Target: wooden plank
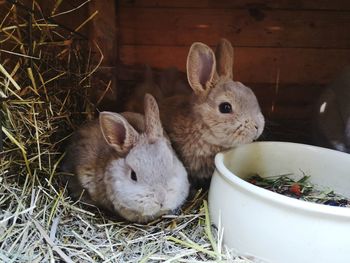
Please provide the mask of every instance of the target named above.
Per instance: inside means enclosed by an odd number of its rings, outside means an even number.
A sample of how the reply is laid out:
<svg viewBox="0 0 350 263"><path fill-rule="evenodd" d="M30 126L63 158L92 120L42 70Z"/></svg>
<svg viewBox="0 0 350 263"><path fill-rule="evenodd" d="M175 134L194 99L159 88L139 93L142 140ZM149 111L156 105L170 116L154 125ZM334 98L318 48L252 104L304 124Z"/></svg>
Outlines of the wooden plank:
<svg viewBox="0 0 350 263"><path fill-rule="evenodd" d="M262 107L262 112L266 120L272 120L289 119L308 120L312 118L312 106L310 105L304 107L294 106L276 105L278 106L275 106L273 111L271 111L271 107Z"/></svg>
<svg viewBox="0 0 350 263"><path fill-rule="evenodd" d="M324 87L323 85L303 85L298 83L296 84L281 84L276 88L276 84L262 83L254 83L244 82L245 85L251 88L256 95L260 103L267 104L267 105L278 104L301 106L312 103L320 94ZM118 68L118 80L122 83L123 89L125 85L128 89L132 90L135 86L143 81L145 68L142 66L130 66L120 65ZM179 78L185 83L187 83L186 74L183 72L179 74ZM156 79L159 79L159 74L162 70L153 69L153 73Z"/></svg>
<svg viewBox="0 0 350 263"><path fill-rule="evenodd" d="M215 9L200 9L195 12L191 9L157 8L122 8L119 13L120 19L120 39L122 44L133 45L171 45L188 46L195 41L200 41L210 45L215 45L220 38L224 37L230 40L235 46L293 47L343 48L350 48L350 12L300 11L299 12L279 10L271 10L263 11L257 15L245 10Z"/></svg>
<svg viewBox="0 0 350 263"><path fill-rule="evenodd" d="M170 0L121 0L120 3L121 6L144 7L175 7L182 8L180 7L203 8L253 8L276 9L296 9L298 10L303 9L326 10L350 10L350 1L344 0L319 0L315 1L311 0L237 0L233 1L221 0L176 0L178 1Z"/></svg>
<svg viewBox="0 0 350 263"><path fill-rule="evenodd" d="M266 123L264 131L262 135L259 139L260 140L284 141L288 141L301 143L305 143L309 144L312 143L312 132L310 132L312 129L312 124L310 120L286 119L279 119L277 120L269 121Z"/></svg>
<svg viewBox="0 0 350 263"><path fill-rule="evenodd" d="M104 109L105 109L114 104L118 95L116 71L117 57L117 23L116 2L113 0L93 1L89 3L89 10L90 14L94 14L98 10L98 14L90 25L90 41L96 45L93 45L95 55L93 58L93 64L97 65L102 57L103 55L103 59L101 64L93 76L91 81L94 88L92 94L94 102L99 101L102 97L101 104Z"/></svg>
<svg viewBox="0 0 350 263"><path fill-rule="evenodd" d="M117 62L117 18L115 2L114 0L107 0L103 1L92 1L89 5L89 10L91 15L97 11L98 15L91 21L90 26L90 39L99 45L104 57L102 64L108 66L115 65Z"/></svg>
<svg viewBox="0 0 350 263"><path fill-rule="evenodd" d="M29 11L32 11L32 15L35 19L38 24L43 23L43 18L46 18L46 22L52 24L56 24L64 26L62 27L58 27L54 30L64 35L71 32L88 18L88 5L83 6L80 8L76 8L84 2L84 0L63 1L56 9L55 8L56 0L37 0L35 5L33 6L33 0L24 0L22 1L16 1L15 7L11 10L16 10L17 18L19 23L26 23L29 18ZM13 5L6 1L0 1L0 24ZM79 31L79 33L85 36L87 41L88 26L83 26ZM11 21L11 15L7 17L3 25L14 25L15 21ZM56 15L64 12L68 13L56 16ZM71 12L67 12L67 11L75 9L75 11ZM57 39L61 39L60 37L54 36L52 37L57 37ZM81 36L76 36L76 38L81 38ZM54 8L56 12L52 12Z"/></svg>
<svg viewBox="0 0 350 263"><path fill-rule="evenodd" d="M56 0L38 0L37 2L39 3L41 11L37 10L38 5L35 7L36 19L43 17L41 16L48 17L52 15L55 17L49 18L53 20L51 22L56 21L71 30L74 30L80 25L89 17L88 6L87 4L82 6L83 7L77 8L85 1L83 0L61 1L60 5L56 6ZM78 32L85 36L88 40L88 31L89 29L88 24L81 28ZM33 0L25 0L24 3L27 7L31 7ZM68 32L64 29L61 30L65 33ZM71 10L76 10L71 12L67 12ZM81 38L80 36L76 36L77 38ZM66 13L65 15L60 13ZM62 15L55 16L58 14Z"/></svg>
<svg viewBox="0 0 350 263"><path fill-rule="evenodd" d="M341 70L350 63L350 50L342 49L310 49L296 48L292 49L288 48L235 48L235 60L234 71L235 79L245 82L256 83L276 83L279 71L279 83L320 84L327 84ZM189 47L185 47L171 46L167 47L163 46L126 46L120 46L120 56L121 62L127 65L142 64L148 64L153 67L160 68L175 66L185 72L186 59Z"/></svg>
<svg viewBox="0 0 350 263"><path fill-rule="evenodd" d="M269 84L243 83L247 86L251 88L261 103L267 105L281 105L300 106L302 107L306 105L314 103L320 94L324 87L325 86L305 85L296 84L292 85L288 84L282 85L276 90L276 86Z"/></svg>

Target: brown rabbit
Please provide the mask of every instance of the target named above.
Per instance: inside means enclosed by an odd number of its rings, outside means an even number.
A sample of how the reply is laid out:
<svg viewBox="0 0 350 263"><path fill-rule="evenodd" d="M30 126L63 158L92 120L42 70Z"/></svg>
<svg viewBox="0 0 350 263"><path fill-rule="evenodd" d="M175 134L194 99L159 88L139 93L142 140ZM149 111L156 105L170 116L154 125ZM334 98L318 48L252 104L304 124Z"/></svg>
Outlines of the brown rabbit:
<svg viewBox="0 0 350 263"><path fill-rule="evenodd" d="M187 59L187 76L189 84L193 91L191 95L181 95L163 99L159 105L162 123L172 142L173 146L189 173L191 181L199 186L208 183L214 169L214 158L217 153L235 146L251 142L260 136L264 128L264 119L257 100L252 90L241 83L232 80L233 54L233 48L228 40L222 39L217 46L216 55L207 45L197 42L191 46Z"/></svg>

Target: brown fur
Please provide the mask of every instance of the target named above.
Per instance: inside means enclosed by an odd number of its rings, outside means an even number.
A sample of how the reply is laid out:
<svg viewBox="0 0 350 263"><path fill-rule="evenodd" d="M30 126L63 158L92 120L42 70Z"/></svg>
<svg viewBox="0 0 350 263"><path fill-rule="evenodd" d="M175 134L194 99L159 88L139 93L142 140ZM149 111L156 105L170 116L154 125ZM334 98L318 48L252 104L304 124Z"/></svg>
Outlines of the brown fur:
<svg viewBox="0 0 350 263"><path fill-rule="evenodd" d="M68 185L71 195L76 199L82 195L82 200L88 203L94 203L107 209L112 210L112 204L106 196L106 189L105 184L102 183L106 167L112 159L120 157L108 145L105 141L98 125L98 119L83 126L75 133L71 139L71 143L67 149L67 154L65 157L65 165L64 170L69 171L76 175L80 174L79 183L76 176L68 176ZM89 194L83 191L84 187L89 189ZM84 151L84 155L80 154Z"/></svg>
<svg viewBox="0 0 350 263"><path fill-rule="evenodd" d="M162 98L159 102L161 120L175 150L188 171L192 183L202 186L207 184L214 170L214 157L219 152L244 143L249 143L258 138L264 127L264 118L261 113L259 105L255 96L251 89L238 82L232 81L233 55L233 48L227 40L221 39L217 46L215 54L207 45L197 42L191 46L187 59L187 75L189 87L192 91L189 95L179 91L176 96ZM220 105L227 103L232 107L232 112L221 112ZM168 87L174 87L173 83L169 83Z"/></svg>
<svg viewBox="0 0 350 263"><path fill-rule="evenodd" d="M209 47L201 43L194 43L189 52L187 64L188 81L194 92L189 96L176 96L162 100L160 104L160 110L162 123L170 138L173 146L189 173L192 183L201 185L207 183L214 170L214 156L219 152L244 143L249 143L258 137L262 131L264 125L264 121L256 98L252 91L241 83L232 81L233 50L231 44L223 38L218 45L216 52L216 58ZM224 101L229 101L235 109L233 114L218 114L217 109L219 97ZM242 128L232 126L239 121L243 121ZM218 137L227 138L216 142Z"/></svg>

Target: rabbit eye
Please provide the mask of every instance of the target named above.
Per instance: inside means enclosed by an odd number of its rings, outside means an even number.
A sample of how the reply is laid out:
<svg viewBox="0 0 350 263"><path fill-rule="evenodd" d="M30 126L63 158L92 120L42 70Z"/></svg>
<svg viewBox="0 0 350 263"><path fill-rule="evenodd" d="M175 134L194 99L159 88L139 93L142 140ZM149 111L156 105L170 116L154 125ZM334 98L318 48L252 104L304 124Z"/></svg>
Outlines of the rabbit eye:
<svg viewBox="0 0 350 263"><path fill-rule="evenodd" d="M232 108L231 104L227 102L224 102L219 105L219 109L221 113L230 113L232 112Z"/></svg>
<svg viewBox="0 0 350 263"><path fill-rule="evenodd" d="M133 181L137 181L137 177L135 171L132 170L131 174L131 178Z"/></svg>

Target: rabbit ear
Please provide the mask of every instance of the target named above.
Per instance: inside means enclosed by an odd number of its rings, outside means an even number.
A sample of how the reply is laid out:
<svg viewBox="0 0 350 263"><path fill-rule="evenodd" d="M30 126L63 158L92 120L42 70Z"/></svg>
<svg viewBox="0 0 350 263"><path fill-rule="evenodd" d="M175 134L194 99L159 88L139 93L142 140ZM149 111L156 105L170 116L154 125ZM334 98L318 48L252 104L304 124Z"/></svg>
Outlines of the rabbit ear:
<svg viewBox="0 0 350 263"><path fill-rule="evenodd" d="M187 59L187 75L189 83L192 88L197 95L208 91L212 84L215 72L216 63L214 53L208 46L204 44L199 42L194 42L191 47Z"/></svg>
<svg viewBox="0 0 350 263"><path fill-rule="evenodd" d="M163 130L160 118L158 105L154 97L151 95L147 93L144 98L144 102L145 122L145 131L147 135L150 139L155 139L163 136Z"/></svg>
<svg viewBox="0 0 350 263"><path fill-rule="evenodd" d="M139 135L135 129L129 124L125 118L120 115L116 113L108 112L101 112L99 116L99 121L101 130L105 140L112 147L120 154L123 155L127 154L132 147L133 147L137 140Z"/></svg>
<svg viewBox="0 0 350 263"><path fill-rule="evenodd" d="M231 44L228 40L223 38L224 39L221 39L216 48L215 54L217 62L217 72L219 76L224 76L228 77L232 79L233 77L233 48Z"/></svg>

